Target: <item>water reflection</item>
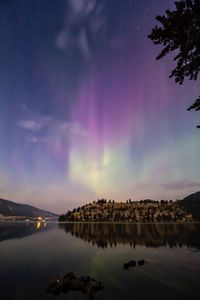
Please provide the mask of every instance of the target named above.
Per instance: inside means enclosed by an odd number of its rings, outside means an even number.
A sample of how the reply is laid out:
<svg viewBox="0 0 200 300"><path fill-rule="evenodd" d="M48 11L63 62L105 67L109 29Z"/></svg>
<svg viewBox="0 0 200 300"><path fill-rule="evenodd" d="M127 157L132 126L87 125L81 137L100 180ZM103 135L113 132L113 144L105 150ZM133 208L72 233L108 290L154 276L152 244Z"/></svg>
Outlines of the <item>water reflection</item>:
<svg viewBox="0 0 200 300"><path fill-rule="evenodd" d="M102 280L103 290L94 293L96 299L103 300L130 299L134 298L142 300L149 298L167 300L199 300L200 256L199 246L200 234L200 226L195 224L177 225L173 224L169 225L160 224L145 225L139 224L135 225L127 224L66 224L60 226L47 222L46 229L42 223L37 231L37 223L0 223L0 264L1 268L0 277L0 299L11 300L32 300L69 299L84 300L88 299L89 293L83 294L80 289L85 280L89 291L94 289L92 280ZM52 281L64 279L64 274L74 272L74 281L69 280L66 286L61 283L58 297L54 295L58 285L51 285L48 294L46 291Z"/></svg>
<svg viewBox="0 0 200 300"><path fill-rule="evenodd" d="M42 227L45 228L47 223L45 222L47 221L43 221L41 220L37 222L36 225L37 230L41 229Z"/></svg>
<svg viewBox="0 0 200 300"><path fill-rule="evenodd" d="M39 220L37 223L37 230L39 230L41 226L41 222Z"/></svg>
<svg viewBox="0 0 200 300"><path fill-rule="evenodd" d="M59 228L63 229L67 234L70 233L71 235L81 239L95 246L103 248L111 247L115 246L122 244L128 244L134 248L138 245L142 245L148 247L162 247L162 246L171 248L176 247L181 247L184 245L198 249L200 249L200 238L199 234L200 230L200 224L129 224L117 224L95 223L59 223Z"/></svg>
<svg viewBox="0 0 200 300"><path fill-rule="evenodd" d="M45 229L49 229L53 226L49 222L48 227L47 224L48 223L41 221L37 221L39 222L0 222L0 242L5 240L17 238L21 238L34 234L34 233L44 231Z"/></svg>

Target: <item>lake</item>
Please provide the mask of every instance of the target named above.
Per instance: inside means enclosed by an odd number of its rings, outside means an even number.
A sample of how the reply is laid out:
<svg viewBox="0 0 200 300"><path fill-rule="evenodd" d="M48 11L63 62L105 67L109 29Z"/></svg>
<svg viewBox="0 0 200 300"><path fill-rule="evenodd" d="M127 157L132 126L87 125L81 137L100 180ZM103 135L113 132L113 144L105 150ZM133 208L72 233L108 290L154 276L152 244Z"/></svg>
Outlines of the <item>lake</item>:
<svg viewBox="0 0 200 300"><path fill-rule="evenodd" d="M89 299L89 295L76 291L70 291L66 294L61 292L58 296L46 292L49 284L67 273L72 272L78 277L87 275L102 283L103 289L94 294L95 299L179 299L200 299L200 224L125 224L71 223L65 224L49 223L45 224L27 223L0 223L0 299L5 300L74 299ZM130 267L129 261L133 261Z"/></svg>

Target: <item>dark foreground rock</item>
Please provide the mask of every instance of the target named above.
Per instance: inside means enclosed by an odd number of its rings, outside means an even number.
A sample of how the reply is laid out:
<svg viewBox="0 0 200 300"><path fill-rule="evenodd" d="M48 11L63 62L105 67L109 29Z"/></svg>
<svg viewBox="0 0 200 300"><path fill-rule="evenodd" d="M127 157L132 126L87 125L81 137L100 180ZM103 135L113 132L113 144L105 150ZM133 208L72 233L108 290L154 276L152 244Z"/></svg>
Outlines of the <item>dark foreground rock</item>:
<svg viewBox="0 0 200 300"><path fill-rule="evenodd" d="M128 270L130 268L136 267L138 265L139 266L143 266L145 264L145 260L141 259L143 260L139 260L138 262L132 260L127 263L123 263L125 264L123 266L124 270Z"/></svg>
<svg viewBox="0 0 200 300"><path fill-rule="evenodd" d="M83 293L88 295L90 298L94 298L94 294L99 291L103 289L103 287L100 281L97 281L89 276L85 276L85 277L82 276L79 278L76 277L73 272L69 272L71 273L67 273L64 277L58 279L51 283L47 289L47 292L52 294L54 295L58 295L61 293L67 293L70 291L79 291Z"/></svg>

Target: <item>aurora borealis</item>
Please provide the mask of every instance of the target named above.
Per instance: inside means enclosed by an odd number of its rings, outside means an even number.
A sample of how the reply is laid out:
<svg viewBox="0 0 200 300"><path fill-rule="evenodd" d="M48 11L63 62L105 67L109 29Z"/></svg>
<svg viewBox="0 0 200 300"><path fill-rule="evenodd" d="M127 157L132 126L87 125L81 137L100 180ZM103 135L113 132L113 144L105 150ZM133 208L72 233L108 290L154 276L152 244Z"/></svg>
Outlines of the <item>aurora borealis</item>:
<svg viewBox="0 0 200 300"><path fill-rule="evenodd" d="M154 60L160 50L146 38L155 22L155 16L162 13L168 8L173 8L174 1L142 0L131 1L125 0L47 0L9 0L0 2L0 164L0 197L30 204L58 212L104 197L122 201L130 198L137 200L146 198L157 199L178 199L200 189L200 131L195 128L200 114L185 110L200 93L198 82L187 82L181 87L168 78L173 64L168 57L160 61Z"/></svg>

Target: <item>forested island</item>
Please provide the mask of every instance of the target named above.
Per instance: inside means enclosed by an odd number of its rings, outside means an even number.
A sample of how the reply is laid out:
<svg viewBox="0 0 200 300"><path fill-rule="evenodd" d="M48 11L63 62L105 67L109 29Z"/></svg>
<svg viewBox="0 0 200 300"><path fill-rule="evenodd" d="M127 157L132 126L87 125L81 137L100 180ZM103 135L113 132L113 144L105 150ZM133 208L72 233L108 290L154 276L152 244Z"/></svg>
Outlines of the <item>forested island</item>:
<svg viewBox="0 0 200 300"><path fill-rule="evenodd" d="M158 222L185 222L200 221L200 191L181 200L171 201L173 200L165 200L157 201L148 199L144 200L137 201L133 201L130 199L125 202L116 202L113 200L99 199L92 203L86 204L81 207L75 208L73 210L59 216L59 221L62 222L70 221L73 222L139 222L143 223Z"/></svg>

